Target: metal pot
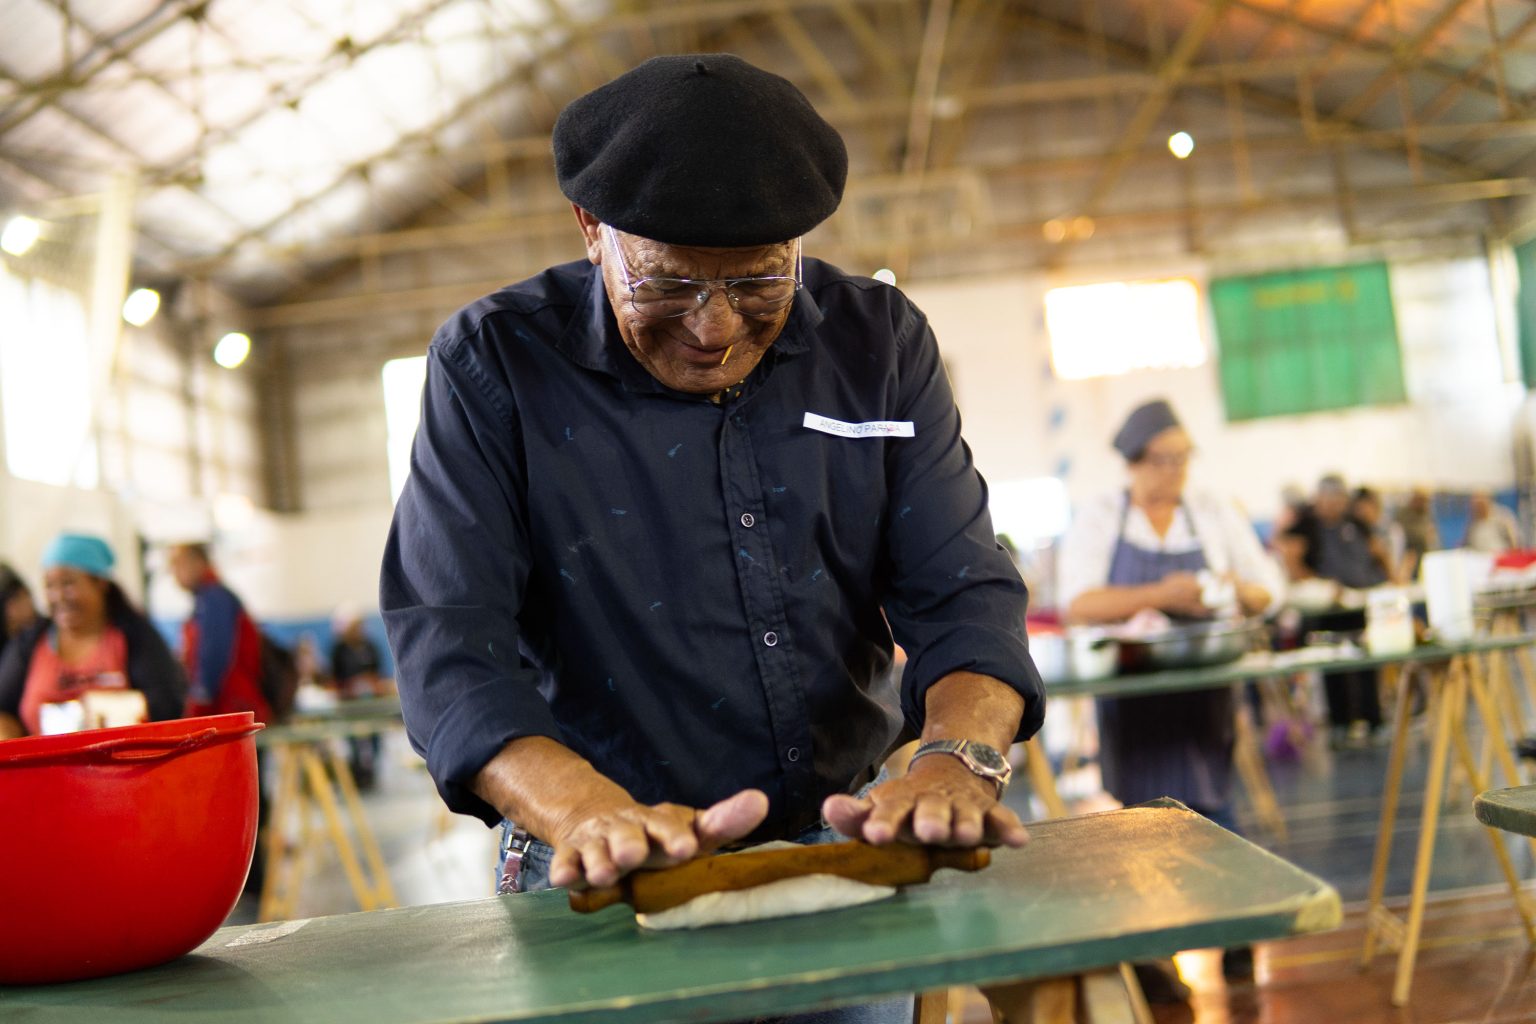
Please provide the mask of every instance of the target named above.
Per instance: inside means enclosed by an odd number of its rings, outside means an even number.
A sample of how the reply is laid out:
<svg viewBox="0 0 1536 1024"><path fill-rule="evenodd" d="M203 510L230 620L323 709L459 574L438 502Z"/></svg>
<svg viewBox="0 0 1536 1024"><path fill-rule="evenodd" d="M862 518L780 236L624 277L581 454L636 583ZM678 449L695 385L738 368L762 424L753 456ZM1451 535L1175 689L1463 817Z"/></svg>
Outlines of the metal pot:
<svg viewBox="0 0 1536 1024"><path fill-rule="evenodd" d="M1044 681L1048 683L1081 682L1110 677L1117 671L1121 655L1119 642L1096 628L1072 627L1063 632L1031 634L1029 638L1030 653Z"/></svg>
<svg viewBox="0 0 1536 1024"><path fill-rule="evenodd" d="M1124 672L1142 672L1216 665L1236 660L1256 646L1264 632L1264 623L1258 619L1235 621L1197 622L1172 626L1165 632L1143 638L1121 640L1119 669Z"/></svg>

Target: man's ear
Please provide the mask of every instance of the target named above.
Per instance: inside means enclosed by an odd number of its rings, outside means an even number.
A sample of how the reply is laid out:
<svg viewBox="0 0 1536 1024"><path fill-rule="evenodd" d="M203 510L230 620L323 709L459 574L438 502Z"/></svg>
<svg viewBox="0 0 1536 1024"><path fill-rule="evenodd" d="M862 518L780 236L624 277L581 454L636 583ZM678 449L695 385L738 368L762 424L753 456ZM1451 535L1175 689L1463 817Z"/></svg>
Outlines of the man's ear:
<svg viewBox="0 0 1536 1024"><path fill-rule="evenodd" d="M603 245L601 223L597 218L573 202L571 206L584 239L588 260L595 265L602 265Z"/></svg>

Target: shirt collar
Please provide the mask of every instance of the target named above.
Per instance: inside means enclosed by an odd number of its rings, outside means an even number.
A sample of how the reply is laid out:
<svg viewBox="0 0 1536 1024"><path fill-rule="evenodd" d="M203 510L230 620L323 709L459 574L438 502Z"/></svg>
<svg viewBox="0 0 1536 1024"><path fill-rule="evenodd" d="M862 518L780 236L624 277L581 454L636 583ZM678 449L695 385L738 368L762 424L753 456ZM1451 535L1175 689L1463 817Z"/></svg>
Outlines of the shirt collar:
<svg viewBox="0 0 1536 1024"><path fill-rule="evenodd" d="M627 390L645 393L672 393L636 361L625 346L610 304L599 267L589 264L585 271L587 279L573 317L556 345L560 352L582 367L608 375L620 381ZM786 324L769 350L769 357L780 359L802 354L808 350L811 336L824 317L809 289L803 287L797 295Z"/></svg>

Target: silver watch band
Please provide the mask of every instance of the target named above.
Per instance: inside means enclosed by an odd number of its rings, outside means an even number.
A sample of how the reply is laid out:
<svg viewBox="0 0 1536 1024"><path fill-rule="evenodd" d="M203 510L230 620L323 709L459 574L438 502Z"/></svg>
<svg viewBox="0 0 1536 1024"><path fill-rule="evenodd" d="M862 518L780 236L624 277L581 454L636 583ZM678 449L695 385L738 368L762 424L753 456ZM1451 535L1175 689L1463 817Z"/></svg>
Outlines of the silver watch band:
<svg viewBox="0 0 1536 1024"><path fill-rule="evenodd" d="M1011 766L990 747L969 740L935 740L920 744L909 762L909 767L919 759L930 754L952 754L969 770L978 777L990 780L997 785L997 796L1000 800L1012 773ZM1003 765L999 768L990 768L983 766L969 750L973 747L980 747L990 757L996 757Z"/></svg>

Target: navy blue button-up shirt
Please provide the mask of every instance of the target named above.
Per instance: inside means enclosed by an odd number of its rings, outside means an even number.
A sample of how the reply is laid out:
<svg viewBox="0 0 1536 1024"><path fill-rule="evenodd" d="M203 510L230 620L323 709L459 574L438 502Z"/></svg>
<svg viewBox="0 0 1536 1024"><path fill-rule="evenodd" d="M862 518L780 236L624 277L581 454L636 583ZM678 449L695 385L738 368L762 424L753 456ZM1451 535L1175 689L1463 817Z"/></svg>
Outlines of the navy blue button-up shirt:
<svg viewBox="0 0 1536 1024"><path fill-rule="evenodd" d="M1020 739L1043 721L1043 687L1026 649L1024 585L995 536L934 338L923 315L895 289L806 259L805 284L780 335L753 373L721 402L670 390L651 377L624 347L599 274L589 263L564 264L465 307L441 328L430 347L421 419L383 563L381 597L408 731L450 807L493 821L499 816L468 788L476 774L509 740L548 736L575 750L640 801L706 806L748 786L768 793L771 810L758 836L789 835L817 819L821 800L864 779L897 730L879 700L896 640L909 655L899 699L908 726L921 731L926 687L958 669L990 674L1016 688L1027 701ZM806 426L807 413L847 424L911 422L910 437L853 429L838 435Z"/></svg>

